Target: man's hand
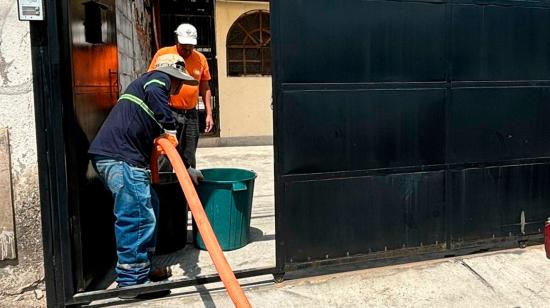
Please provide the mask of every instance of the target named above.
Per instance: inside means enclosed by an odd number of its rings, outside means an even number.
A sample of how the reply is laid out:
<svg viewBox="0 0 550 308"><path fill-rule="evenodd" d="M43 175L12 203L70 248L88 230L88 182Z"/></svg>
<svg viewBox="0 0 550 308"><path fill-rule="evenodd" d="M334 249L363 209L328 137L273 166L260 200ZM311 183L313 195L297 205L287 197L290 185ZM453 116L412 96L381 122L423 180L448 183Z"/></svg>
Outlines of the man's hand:
<svg viewBox="0 0 550 308"><path fill-rule="evenodd" d="M203 181L204 179L202 172L191 167L190 166L187 170L190 177L192 181L195 185L198 185L200 181Z"/></svg>
<svg viewBox="0 0 550 308"><path fill-rule="evenodd" d="M206 118L205 133L209 133L213 128L214 127L214 123L213 118L211 114L210 114L206 116Z"/></svg>
<svg viewBox="0 0 550 308"><path fill-rule="evenodd" d="M171 144L175 147L178 145L178 141L176 136L177 132L176 130L164 130L164 133L162 134L157 138L154 141L155 145L158 138L163 138L163 137L169 140ZM165 155L166 154L160 145L156 145L156 149L161 155Z"/></svg>
<svg viewBox="0 0 550 308"><path fill-rule="evenodd" d="M175 148L178 144L177 135L177 131L175 130L164 130L164 134L161 135L161 137L164 137L168 139L172 144Z"/></svg>

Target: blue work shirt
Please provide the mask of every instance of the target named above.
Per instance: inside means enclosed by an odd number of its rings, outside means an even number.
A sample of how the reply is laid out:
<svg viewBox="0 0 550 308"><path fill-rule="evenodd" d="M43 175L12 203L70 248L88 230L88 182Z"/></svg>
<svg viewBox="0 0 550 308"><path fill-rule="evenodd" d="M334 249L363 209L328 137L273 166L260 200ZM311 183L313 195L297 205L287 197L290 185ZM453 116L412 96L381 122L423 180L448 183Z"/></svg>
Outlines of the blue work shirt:
<svg viewBox="0 0 550 308"><path fill-rule="evenodd" d="M137 167L148 168L153 150L154 140L166 130L175 130L175 120L169 107L170 88L171 84L169 75L158 71L152 71L144 74L129 85L124 94L129 94L144 102L154 115L156 121L141 107L130 99L125 99L123 95L112 109L92 142L88 154L103 156L122 161Z"/></svg>

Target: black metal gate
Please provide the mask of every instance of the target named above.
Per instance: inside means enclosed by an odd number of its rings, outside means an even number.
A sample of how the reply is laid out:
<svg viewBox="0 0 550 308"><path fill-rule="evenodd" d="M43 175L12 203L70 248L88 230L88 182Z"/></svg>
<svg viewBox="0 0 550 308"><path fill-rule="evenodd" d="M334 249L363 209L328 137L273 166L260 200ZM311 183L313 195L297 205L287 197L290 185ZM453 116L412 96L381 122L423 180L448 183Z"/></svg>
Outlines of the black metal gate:
<svg viewBox="0 0 550 308"><path fill-rule="evenodd" d="M490 5L480 1L436 1L300 0L271 2L273 61L277 268L281 272L318 263L428 255L463 253L482 248L505 247L529 240L540 240L543 219L550 214L550 123L545 119L550 107L550 1L492 1ZM75 175L81 171L78 158L83 145L73 143L83 133L73 130L82 106L75 104L75 96L85 92L73 91L70 7L69 1L46 1L46 21L30 23L32 53L44 252L48 305L53 306L76 305L91 300L116 296L125 292L118 289L80 292L90 281L99 266L90 252L104 237L99 235L88 249L78 249L78 240L94 236L81 226L93 226L93 218L73 222L76 211L82 210L75 198L99 198L91 190L75 182ZM220 280L216 275L199 277L194 282L175 280L138 288L158 290ZM235 273L239 278L271 273L272 268Z"/></svg>
<svg viewBox="0 0 550 308"><path fill-rule="evenodd" d="M550 1L415 1L304 0L300 1L272 1L271 8L274 63L273 82L274 94L277 267L282 272L318 263L426 254L431 256L470 252L474 250L502 247L539 240L544 218L550 215L550 122L546 120L550 110Z"/></svg>

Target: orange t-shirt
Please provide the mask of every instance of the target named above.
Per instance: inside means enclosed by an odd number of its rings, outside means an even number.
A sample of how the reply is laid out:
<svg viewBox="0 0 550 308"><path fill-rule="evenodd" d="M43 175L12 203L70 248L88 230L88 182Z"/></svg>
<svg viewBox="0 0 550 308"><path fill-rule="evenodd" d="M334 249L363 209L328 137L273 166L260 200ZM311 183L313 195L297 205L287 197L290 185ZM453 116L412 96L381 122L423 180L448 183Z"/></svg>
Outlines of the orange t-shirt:
<svg viewBox="0 0 550 308"><path fill-rule="evenodd" d="M201 53L193 49L192 55L185 59L184 58L187 72L198 81L210 80L211 78L207 61L205 56ZM190 109L195 108L198 102L199 90L199 86L183 85L177 95L172 95L170 101L171 108L179 109ZM148 69L148 71L154 70L156 63L158 57L165 54L178 54L176 46L177 45L166 47L159 49L154 56Z"/></svg>

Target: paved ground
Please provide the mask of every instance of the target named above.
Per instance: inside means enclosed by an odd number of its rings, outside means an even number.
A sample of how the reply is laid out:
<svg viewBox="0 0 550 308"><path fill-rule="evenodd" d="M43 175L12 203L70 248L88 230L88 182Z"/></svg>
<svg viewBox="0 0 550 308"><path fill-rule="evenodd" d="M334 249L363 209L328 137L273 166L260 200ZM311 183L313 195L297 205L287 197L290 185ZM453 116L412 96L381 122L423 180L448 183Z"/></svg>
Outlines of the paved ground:
<svg viewBox="0 0 550 308"><path fill-rule="evenodd" d="M550 306L550 260L546 260L542 246L533 246L527 248L399 265L291 280L278 284L273 283L271 276L262 276L240 281L254 307L466 307L541 307ZM272 146L259 147L199 148L199 168L216 167L238 167L256 170L258 174L254 196L252 226L253 242L243 248L226 254L234 270L275 265ZM172 290L171 297L143 302L122 302L104 301L93 304L100 306L117 304L124 307L232 307L231 303L221 283ZM188 245L185 249L164 257L163 262L171 264L176 277L190 277L214 273L214 269L207 254Z"/></svg>
<svg viewBox="0 0 550 308"><path fill-rule="evenodd" d="M532 246L525 249L516 249L470 256L414 263L286 281L278 285L267 280L243 287L253 307L443 307L548 307L550 300L550 260L545 258L542 246ZM166 298L144 302L134 302L121 305L125 307L233 307L221 285L182 290L173 290L172 295Z"/></svg>

